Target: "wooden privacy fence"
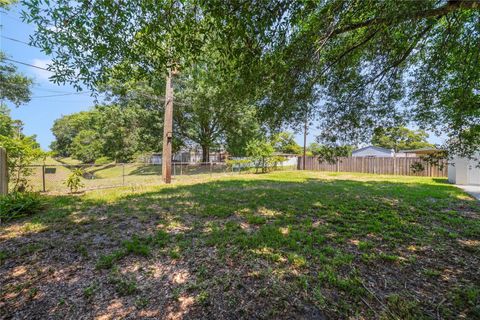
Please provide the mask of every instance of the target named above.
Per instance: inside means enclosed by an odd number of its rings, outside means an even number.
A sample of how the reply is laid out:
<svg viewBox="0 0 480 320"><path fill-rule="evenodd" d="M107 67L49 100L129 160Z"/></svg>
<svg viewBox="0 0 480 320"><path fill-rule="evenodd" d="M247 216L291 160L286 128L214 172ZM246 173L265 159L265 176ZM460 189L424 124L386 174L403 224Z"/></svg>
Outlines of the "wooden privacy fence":
<svg viewBox="0 0 480 320"><path fill-rule="evenodd" d="M8 190L8 180L7 161L7 157L6 150L2 148L0 148L0 195L4 195L7 194Z"/></svg>
<svg viewBox="0 0 480 320"><path fill-rule="evenodd" d="M400 157L396 158L390 157L346 157L338 158L337 163L319 162L318 157L306 157L305 166L305 170L340 172L355 172L379 174L438 177L447 177L448 175L446 162L442 165L433 165L418 157ZM303 157L299 157L297 169L303 170Z"/></svg>

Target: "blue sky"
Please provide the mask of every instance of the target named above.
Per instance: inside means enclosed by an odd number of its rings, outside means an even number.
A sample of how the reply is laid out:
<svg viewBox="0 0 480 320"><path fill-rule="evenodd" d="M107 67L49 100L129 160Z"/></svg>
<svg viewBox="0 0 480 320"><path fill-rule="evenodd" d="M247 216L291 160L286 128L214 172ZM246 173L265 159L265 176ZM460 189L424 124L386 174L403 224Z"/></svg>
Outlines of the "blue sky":
<svg viewBox="0 0 480 320"><path fill-rule="evenodd" d="M55 119L65 115L89 109L94 104L94 100L88 93L74 94L76 90L70 85L56 85L48 80L50 72L22 65L16 64L20 72L34 80L34 85L32 89L32 101L17 108L9 104L12 117L24 121L24 132L28 135L37 135L37 140L43 149L47 150L54 137L50 130ZM5 12L4 8L0 10L0 22L1 26L0 50L6 54L8 58L45 68L51 58L44 54L37 48L4 38L6 37L25 42L29 42L29 37L34 31L34 27L23 22L20 17L21 5L15 5ZM314 128L310 128L307 143L313 142L319 132ZM300 133L295 135L296 142L303 146L303 135ZM434 143L440 143L441 139L432 135L429 140ZM46 96L71 93L70 95L51 97Z"/></svg>
<svg viewBox="0 0 480 320"><path fill-rule="evenodd" d="M47 150L54 137L50 130L53 124L54 120L64 115L84 110L88 110L93 104L93 98L87 93L53 97L44 97L46 96L62 94L76 93L75 89L68 85L56 85L48 80L50 73L42 70L18 64L15 64L20 72L34 80L34 84L32 88L32 98L30 102L17 108L13 105L9 105L12 118L24 121L24 132L29 135L36 134L37 140L41 145L43 149ZM0 9L0 22L1 26L0 50L6 54L8 58L16 60L41 67L45 67L49 62L51 58L44 54L37 48L21 43L6 39L5 37L13 38L25 42L29 42L29 35L34 32L34 27L22 22L20 17L21 5L15 5L4 13L4 9Z"/></svg>

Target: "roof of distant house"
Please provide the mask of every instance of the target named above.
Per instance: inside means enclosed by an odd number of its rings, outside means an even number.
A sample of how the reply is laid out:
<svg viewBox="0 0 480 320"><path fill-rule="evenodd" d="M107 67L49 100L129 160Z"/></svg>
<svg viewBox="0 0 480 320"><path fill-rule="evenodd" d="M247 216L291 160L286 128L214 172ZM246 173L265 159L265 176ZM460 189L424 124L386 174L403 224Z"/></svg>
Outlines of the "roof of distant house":
<svg viewBox="0 0 480 320"><path fill-rule="evenodd" d="M352 153L355 153L360 152L367 149L374 149L381 152L390 153L392 152L392 150L384 148L371 145L352 151Z"/></svg>

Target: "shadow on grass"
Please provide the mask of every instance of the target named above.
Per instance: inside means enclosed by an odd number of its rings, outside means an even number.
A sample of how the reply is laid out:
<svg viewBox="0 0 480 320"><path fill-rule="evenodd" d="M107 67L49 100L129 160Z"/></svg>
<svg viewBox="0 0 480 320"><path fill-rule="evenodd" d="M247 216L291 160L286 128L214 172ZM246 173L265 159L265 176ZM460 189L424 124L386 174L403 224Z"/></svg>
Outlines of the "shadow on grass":
<svg viewBox="0 0 480 320"><path fill-rule="evenodd" d="M1 237L0 249L7 255L0 267L2 288L7 288L0 299L2 314L35 317L108 316L116 318L128 315L132 317L239 318L342 318L359 314L368 317L389 313L389 296L395 294L407 302L412 295L418 303L393 312L401 318L406 311L412 317L435 314L441 300L454 301L447 294L458 281L473 283L476 271L468 267L474 260L474 254L464 253L454 237L476 239L480 233L480 222L461 212L479 213L478 202L460 199L461 191L450 185L369 181L305 179L297 181L279 181L266 176L256 179L220 180L190 185L164 187L158 191L127 195L113 201L91 200L75 197L54 197L47 213L8 225L3 228L30 225L31 229L10 238ZM458 270L447 282L433 279L415 271L420 268L440 268ZM407 248L431 246L439 242L446 252L421 255L408 252ZM101 257L112 257L111 271L94 269ZM446 317L464 311L461 306L449 304L447 309L438 311ZM365 283L372 287L382 304L365 290ZM448 258L449 249L463 259L462 263ZM91 304L91 295L99 295L94 309ZM97 291L92 294L84 294L93 286ZM72 301L59 304L66 297ZM161 244L156 240L163 233Z"/></svg>

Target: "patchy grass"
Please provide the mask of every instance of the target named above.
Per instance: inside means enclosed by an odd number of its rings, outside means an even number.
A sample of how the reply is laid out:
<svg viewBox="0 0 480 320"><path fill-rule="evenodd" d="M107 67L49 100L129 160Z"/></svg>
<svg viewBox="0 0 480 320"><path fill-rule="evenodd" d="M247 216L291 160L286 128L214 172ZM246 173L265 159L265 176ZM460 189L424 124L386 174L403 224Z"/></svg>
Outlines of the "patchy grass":
<svg viewBox="0 0 480 320"><path fill-rule="evenodd" d="M135 186L89 192L79 197L48 197L48 207L43 213L0 226L0 313L8 317L31 318L89 318L93 317L176 318L357 318L402 319L461 318L472 319L480 317L479 253L480 249L480 205L458 189L439 179L358 174L306 172L291 171L258 175L218 176L179 181L171 186Z"/></svg>

